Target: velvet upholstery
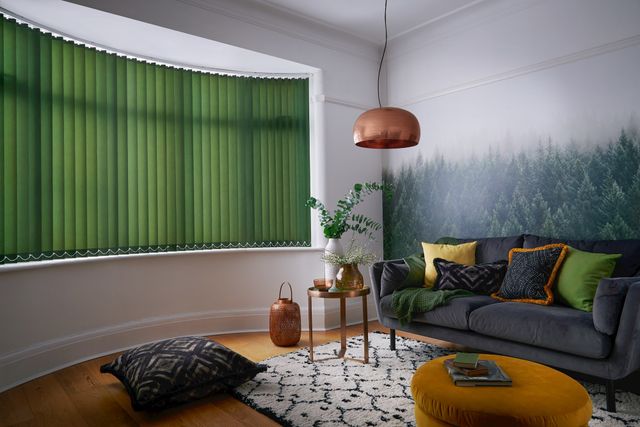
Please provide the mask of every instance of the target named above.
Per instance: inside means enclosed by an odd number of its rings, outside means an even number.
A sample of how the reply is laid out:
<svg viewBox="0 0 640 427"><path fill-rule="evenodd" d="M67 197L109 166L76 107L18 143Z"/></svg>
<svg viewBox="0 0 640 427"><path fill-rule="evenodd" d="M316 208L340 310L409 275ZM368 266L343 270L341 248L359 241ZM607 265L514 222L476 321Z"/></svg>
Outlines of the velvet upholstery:
<svg viewBox="0 0 640 427"><path fill-rule="evenodd" d="M612 341L610 336L599 332L594 328L592 314L562 306L544 306L514 302L504 303L476 309L469 315L469 328L477 333L507 340L560 351L591 358L605 358L611 350Z"/></svg>
<svg viewBox="0 0 640 427"><path fill-rule="evenodd" d="M554 243L564 243L572 247L583 251L610 254L622 254L622 256L617 262L611 277L630 277L640 275L640 239L628 240L572 240L558 239L525 234L523 248L532 248Z"/></svg>
<svg viewBox="0 0 640 427"><path fill-rule="evenodd" d="M429 361L418 368L411 381L411 393L415 403L417 426L452 426L503 427L548 426L581 427L587 426L592 414L592 404L589 394L578 382L562 373L543 365L515 358L496 355L482 354L481 358L495 361L512 379L514 387L458 387L453 385L443 365L443 361L453 356L446 356Z"/></svg>
<svg viewBox="0 0 640 427"><path fill-rule="evenodd" d="M438 307L428 312L418 313L413 316L412 321L416 322L425 323L464 330L469 330L469 315L476 309L484 306L498 303L497 301L488 296L483 296L479 295L470 297L456 298L449 301L446 305ZM384 315L388 317L397 318L392 307L392 296L389 295L382 298L380 304L381 310Z"/></svg>
<svg viewBox="0 0 640 427"><path fill-rule="evenodd" d="M393 317L386 314L381 310L380 279L385 262L404 262L401 260L377 262L370 269L372 289L379 321L383 326L425 336L455 343L477 349L532 360L562 369L578 372L610 380L619 380L629 375L640 368L640 312L640 277L607 279L600 282L626 283L619 289L626 294L619 317L617 330L611 337L612 347L607 357L598 359L572 354L572 348L561 351L490 336L467 330L459 329L421 322L412 322L403 326ZM629 247L633 253L635 247L640 244L640 240L626 241L626 246L614 246L608 251L604 250L601 245L593 245L592 250L605 253L623 253L623 259L629 259L624 247ZM604 300L598 301L598 292L594 304L593 322L601 328L600 332L604 332L608 329L602 325L602 316L607 317L601 310ZM482 248L484 239L475 239ZM575 245L579 250L590 250L583 246ZM535 244L554 242L557 240L546 240ZM623 271L629 271L628 264L623 263L624 267ZM555 306L546 306L541 309L553 308ZM482 261L493 261L486 258ZM496 303L500 306L507 303ZM530 238L529 243L534 244Z"/></svg>
<svg viewBox="0 0 640 427"><path fill-rule="evenodd" d="M615 279L607 278L600 281L594 298L593 311L593 321L595 329L602 333L610 335L615 335L617 330L621 314L628 288L632 283L636 283L640 284L640 278L619 278Z"/></svg>
<svg viewBox="0 0 640 427"><path fill-rule="evenodd" d="M524 238L522 234L517 236L497 237L472 239L468 238L459 239L461 243L477 241L476 254L476 263L490 263L502 260L507 260L509 252L512 248L522 248L523 246Z"/></svg>
<svg viewBox="0 0 640 427"><path fill-rule="evenodd" d="M467 266L442 259L436 258L434 261L434 265L438 274L434 287L437 290L449 290L460 289L467 290L479 295L490 295L500 289L507 270L507 261L498 261L491 263L476 264L471 266Z"/></svg>
<svg viewBox="0 0 640 427"><path fill-rule="evenodd" d="M384 296L392 294L394 290L398 290L403 288L404 281L409 273L409 266L403 262L401 263L386 263L383 269L381 279L381 296Z"/></svg>

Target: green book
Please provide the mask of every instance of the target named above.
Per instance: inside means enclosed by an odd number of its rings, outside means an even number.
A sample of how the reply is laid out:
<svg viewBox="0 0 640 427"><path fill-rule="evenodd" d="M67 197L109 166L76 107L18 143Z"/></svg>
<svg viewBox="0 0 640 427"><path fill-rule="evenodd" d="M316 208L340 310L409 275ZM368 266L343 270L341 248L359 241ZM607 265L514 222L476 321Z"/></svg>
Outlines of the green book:
<svg viewBox="0 0 640 427"><path fill-rule="evenodd" d="M479 354L475 353L468 353L460 352L456 354L453 364L455 367L476 369L479 359Z"/></svg>

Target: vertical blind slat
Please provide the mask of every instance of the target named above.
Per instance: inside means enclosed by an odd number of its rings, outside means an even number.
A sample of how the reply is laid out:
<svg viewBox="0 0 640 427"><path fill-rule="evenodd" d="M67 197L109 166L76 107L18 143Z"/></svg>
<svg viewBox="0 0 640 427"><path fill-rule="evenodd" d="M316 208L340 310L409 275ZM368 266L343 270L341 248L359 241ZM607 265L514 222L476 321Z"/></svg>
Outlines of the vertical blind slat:
<svg viewBox="0 0 640 427"><path fill-rule="evenodd" d="M216 75L163 66L123 57L57 38L3 16L0 20L0 87L0 190L0 263L53 258L161 250L180 250L201 248L309 245L310 229L309 211L303 204L309 194L309 150L308 79L273 79Z"/></svg>
<svg viewBox="0 0 640 427"><path fill-rule="evenodd" d="M39 104L40 110L40 139L39 143L40 149L40 186L41 202L40 209L41 251L45 253L53 252L53 220L52 216L53 208L53 199L52 148L52 78L53 74L51 56L51 39L43 34L39 34L40 47L39 52L40 58L39 62L40 96ZM0 122L3 115L0 110ZM0 241L2 234L0 230Z"/></svg>

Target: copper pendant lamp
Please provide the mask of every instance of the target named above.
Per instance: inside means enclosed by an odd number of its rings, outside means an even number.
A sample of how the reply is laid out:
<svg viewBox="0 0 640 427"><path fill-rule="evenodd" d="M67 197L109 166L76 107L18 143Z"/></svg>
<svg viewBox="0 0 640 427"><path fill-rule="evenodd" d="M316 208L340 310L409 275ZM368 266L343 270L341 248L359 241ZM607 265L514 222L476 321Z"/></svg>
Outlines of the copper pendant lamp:
<svg viewBox="0 0 640 427"><path fill-rule="evenodd" d="M380 99L380 74L387 46L387 0L385 0L384 18L385 34L385 42L379 66L377 78L377 91L379 108L367 110L359 116L354 125L353 130L354 144L360 147L381 149L402 148L418 145L420 137L420 127L417 118L410 112L403 109L391 107L382 107Z"/></svg>

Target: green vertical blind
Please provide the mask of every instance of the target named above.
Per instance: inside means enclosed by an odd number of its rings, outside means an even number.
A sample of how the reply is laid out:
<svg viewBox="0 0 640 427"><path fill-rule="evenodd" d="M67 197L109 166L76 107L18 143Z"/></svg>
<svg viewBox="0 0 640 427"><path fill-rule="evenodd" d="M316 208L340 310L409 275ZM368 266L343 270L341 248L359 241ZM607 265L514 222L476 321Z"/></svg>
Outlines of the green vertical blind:
<svg viewBox="0 0 640 427"><path fill-rule="evenodd" d="M127 253L237 247L309 246L310 216L303 203L309 195L309 118L308 79L237 77L181 69L120 56L59 38L2 16L0 36L0 84L0 263L57 258Z"/></svg>

